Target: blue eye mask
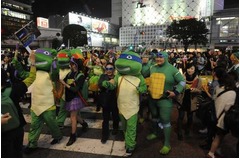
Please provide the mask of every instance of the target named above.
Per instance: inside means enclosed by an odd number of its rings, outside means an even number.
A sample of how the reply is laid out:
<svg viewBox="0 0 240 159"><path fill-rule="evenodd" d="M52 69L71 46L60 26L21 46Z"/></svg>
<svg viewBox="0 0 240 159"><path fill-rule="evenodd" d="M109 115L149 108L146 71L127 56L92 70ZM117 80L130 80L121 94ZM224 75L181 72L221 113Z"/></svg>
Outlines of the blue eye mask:
<svg viewBox="0 0 240 159"><path fill-rule="evenodd" d="M119 58L121 59L125 59L135 61L141 63L142 63L142 62L141 58L134 55L122 54L121 54Z"/></svg>

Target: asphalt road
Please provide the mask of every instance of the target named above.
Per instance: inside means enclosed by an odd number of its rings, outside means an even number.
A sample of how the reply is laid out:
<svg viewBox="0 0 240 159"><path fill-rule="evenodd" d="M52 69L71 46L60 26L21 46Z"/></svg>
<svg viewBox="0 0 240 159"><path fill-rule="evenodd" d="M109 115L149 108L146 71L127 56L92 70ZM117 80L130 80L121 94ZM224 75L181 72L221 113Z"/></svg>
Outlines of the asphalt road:
<svg viewBox="0 0 240 159"><path fill-rule="evenodd" d="M110 135L110 137L106 144L101 144L101 127L102 119L101 112L95 112L95 106L90 106L82 109L82 115L88 123L89 125L87 132L81 132L81 125L78 125L78 139L74 144L70 146L65 146L68 140L71 132L70 121L68 117L65 122L65 126L62 130L64 137L59 144L54 145L50 145L51 139L52 141L51 135L47 127L44 125L38 144L39 148L34 152L28 155L24 154L24 158L122 158L125 152L124 145L124 141L122 133L120 132L116 135ZM159 138L151 141L146 140L146 137L150 130L151 121L145 120L142 124L138 124L137 137L137 146L131 158L204 158L208 152L206 150L202 150L199 146L204 137L204 135L198 133L199 128L200 130L201 124L195 117L190 137L184 137L182 141L177 140L177 136L176 123L178 114L175 106L172 113L172 123L171 145L172 149L170 153L164 156L160 155L159 151L163 144L163 136L162 131ZM228 134L223 141L220 151L223 158L238 158L239 156L236 151L236 145L239 140L235 138ZM24 146L28 143L27 134L28 134L31 120L29 113L29 109L27 108L27 104L22 105L24 114L26 119L28 123L25 128Z"/></svg>

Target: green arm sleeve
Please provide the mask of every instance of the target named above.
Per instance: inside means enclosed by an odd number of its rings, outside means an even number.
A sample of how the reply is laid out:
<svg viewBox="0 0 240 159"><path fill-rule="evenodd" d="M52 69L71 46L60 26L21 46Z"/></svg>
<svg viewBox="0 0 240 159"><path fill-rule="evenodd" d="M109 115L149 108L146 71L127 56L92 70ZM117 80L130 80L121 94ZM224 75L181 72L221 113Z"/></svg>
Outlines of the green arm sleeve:
<svg viewBox="0 0 240 159"><path fill-rule="evenodd" d="M186 83L184 78L180 72L179 71L174 74L174 78L177 83L177 85L175 85L175 90L179 93L180 93L184 90Z"/></svg>
<svg viewBox="0 0 240 159"><path fill-rule="evenodd" d="M140 81L140 83L138 89L139 93L146 93L147 91L147 86L145 82L144 78L141 74L139 77Z"/></svg>
<svg viewBox="0 0 240 159"><path fill-rule="evenodd" d="M36 67L35 66L31 66L29 74L29 76L25 79L23 81L26 85L28 87L33 83L36 78Z"/></svg>
<svg viewBox="0 0 240 159"><path fill-rule="evenodd" d="M20 62L15 58L12 60L12 62L15 68L18 72L20 77L23 79L27 78L28 76L29 78L29 72L24 70Z"/></svg>

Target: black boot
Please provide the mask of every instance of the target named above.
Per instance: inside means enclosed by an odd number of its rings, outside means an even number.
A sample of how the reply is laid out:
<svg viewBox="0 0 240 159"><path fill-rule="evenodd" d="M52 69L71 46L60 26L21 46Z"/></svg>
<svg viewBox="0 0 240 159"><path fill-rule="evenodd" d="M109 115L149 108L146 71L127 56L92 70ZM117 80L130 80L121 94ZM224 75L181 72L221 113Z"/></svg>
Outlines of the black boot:
<svg viewBox="0 0 240 159"><path fill-rule="evenodd" d="M109 133L105 133L107 132L103 133L102 134L101 142L104 144L106 143L109 137Z"/></svg>
<svg viewBox="0 0 240 159"><path fill-rule="evenodd" d="M87 128L88 128L88 124L83 120L83 123L81 123L82 127L82 131L85 132L86 132Z"/></svg>
<svg viewBox="0 0 240 159"><path fill-rule="evenodd" d="M72 133L67 144L65 145L68 146L69 146L73 144L76 140L76 134L74 133L73 135Z"/></svg>

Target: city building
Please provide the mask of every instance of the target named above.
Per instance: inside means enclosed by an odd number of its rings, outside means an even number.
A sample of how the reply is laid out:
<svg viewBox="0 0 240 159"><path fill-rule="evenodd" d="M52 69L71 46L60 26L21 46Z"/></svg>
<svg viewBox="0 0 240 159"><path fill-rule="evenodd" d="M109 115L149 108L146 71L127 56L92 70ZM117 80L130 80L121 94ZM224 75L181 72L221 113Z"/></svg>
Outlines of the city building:
<svg viewBox="0 0 240 159"><path fill-rule="evenodd" d="M220 49L222 50L226 49L231 51L232 50L238 50L239 46L239 8L233 8L229 9L226 9L215 12L212 17L212 23L210 43L212 44L212 48Z"/></svg>
<svg viewBox="0 0 240 159"><path fill-rule="evenodd" d="M109 21L105 19L101 19L84 14L82 13L70 12L65 16L54 15L49 17L49 27L52 28L57 28L61 29L61 32L64 28L64 27L70 24L77 24L82 26L87 30L88 42L88 47L96 48L107 49L113 48L119 45L118 41L119 27L118 25L109 23Z"/></svg>
<svg viewBox="0 0 240 159"><path fill-rule="evenodd" d="M2 0L1 3L1 47L4 48L10 48L13 46L15 46L18 41L19 40L16 40L14 33L20 29L23 26L32 20L33 15L31 3L34 1L32 0Z"/></svg>
<svg viewBox="0 0 240 159"><path fill-rule="evenodd" d="M234 11L234 15L231 10L223 11L224 7L224 0L180 0L176 1L170 0L122 0L122 26L119 32L119 45L122 47L127 47L131 45L136 47L144 45L149 49L154 48L165 49L163 48L171 49L172 44L178 47L178 51L179 50L183 49L180 43L173 39L166 38L166 30L168 25L174 20L186 19L191 18L201 19L205 21L208 29L212 32L209 37L210 44L204 48L215 48L215 41L217 46L221 43L221 47L228 47L230 43L226 43L216 41L218 37L221 37L221 32L217 27L216 23L221 16L227 17L228 14L234 16L234 22L233 23L233 19L229 25L235 25L235 29L234 31L236 36L232 42L232 37L227 34L223 40L228 36L227 40L233 44L238 44L238 40L236 40L238 36L238 19L239 15L237 14L238 8ZM225 29L228 27L224 27ZM212 33L213 28L214 30Z"/></svg>

